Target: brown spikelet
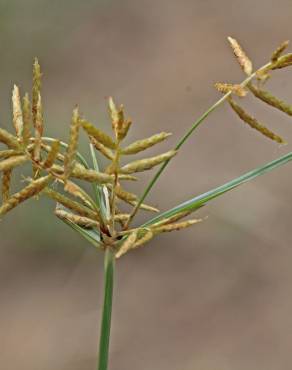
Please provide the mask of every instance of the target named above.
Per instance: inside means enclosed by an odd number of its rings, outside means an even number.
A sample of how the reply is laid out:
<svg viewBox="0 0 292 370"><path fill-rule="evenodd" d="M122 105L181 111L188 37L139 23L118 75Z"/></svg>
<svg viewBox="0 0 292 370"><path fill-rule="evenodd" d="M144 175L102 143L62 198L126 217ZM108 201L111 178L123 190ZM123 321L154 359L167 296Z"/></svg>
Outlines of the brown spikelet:
<svg viewBox="0 0 292 370"><path fill-rule="evenodd" d="M2 201L5 202L9 199L10 185L11 181L12 169L7 170L3 171L2 176Z"/></svg>
<svg viewBox="0 0 292 370"><path fill-rule="evenodd" d="M67 149L64 162L64 177L65 183L71 174L74 166L74 161L77 150L78 141L79 133L79 128L80 126L79 119L80 121L78 107L74 108L71 122L70 133L69 143Z"/></svg>
<svg viewBox="0 0 292 370"><path fill-rule="evenodd" d="M282 138L271 131L253 117L251 116L240 107L234 100L230 98L229 103L233 110L234 110L241 120L248 124L251 127L255 129L261 133L265 136L281 144L284 144L285 142Z"/></svg>
<svg viewBox="0 0 292 370"><path fill-rule="evenodd" d="M137 240L138 230L136 230L132 232L123 243L122 245L116 254L116 258L119 258L126 253L132 248L136 241Z"/></svg>
<svg viewBox="0 0 292 370"><path fill-rule="evenodd" d="M54 140L52 144L48 153L48 155L45 161L44 162L43 166L44 168L48 168L52 167L52 166L57 158L60 148L60 141L58 140Z"/></svg>
<svg viewBox="0 0 292 370"><path fill-rule="evenodd" d="M272 53L271 60L272 62L276 62L280 56L285 50L288 46L289 44L289 40L282 42L276 50Z"/></svg>
<svg viewBox="0 0 292 370"><path fill-rule="evenodd" d="M171 136L171 133L162 132L160 133L152 136L148 138L136 141L125 148L120 152L123 154L129 155L136 154L149 148L163 141L170 136Z"/></svg>
<svg viewBox="0 0 292 370"><path fill-rule="evenodd" d="M142 203L139 207L139 209L145 210L146 211L158 213L159 211L160 210L152 206ZM137 201L131 201L129 200L126 202L134 207L136 207L138 203Z"/></svg>
<svg viewBox="0 0 292 370"><path fill-rule="evenodd" d="M29 160L28 156L26 155L16 155L18 156L13 156L3 160L0 163L0 171L6 171L18 166L22 165L24 163Z"/></svg>
<svg viewBox="0 0 292 370"><path fill-rule="evenodd" d="M63 220L67 220L72 222L76 224L85 228L88 228L99 227L99 223L96 221L86 217L77 215L66 211L57 207L56 206L55 212L54 212L57 217Z"/></svg>
<svg viewBox="0 0 292 370"><path fill-rule="evenodd" d="M0 208L0 214L1 216L5 214L9 211L11 210L21 203L30 198L38 194L49 184L52 179L51 175L47 175L47 176L42 177L32 181L24 188L20 191L12 195Z"/></svg>
<svg viewBox="0 0 292 370"><path fill-rule="evenodd" d="M134 194L126 191L122 189L120 185L117 185L115 189L117 197L127 202L130 201L135 201L137 200L137 196Z"/></svg>
<svg viewBox="0 0 292 370"><path fill-rule="evenodd" d="M158 227L153 227L152 229L154 233L160 233L165 232L178 231L185 228L203 221L202 219L192 219L194 220L190 220L178 223L172 224L163 225Z"/></svg>
<svg viewBox="0 0 292 370"><path fill-rule="evenodd" d="M22 140L23 128L23 117L19 89L15 84L14 86L12 96L13 117L13 123L17 137L21 140Z"/></svg>
<svg viewBox="0 0 292 370"><path fill-rule="evenodd" d="M274 107L274 108L278 109L287 114L291 116L292 116L292 105L290 105L286 103L278 98L274 96L269 92L258 88L252 84L250 83L248 86L254 96L258 98L269 105Z"/></svg>
<svg viewBox="0 0 292 370"><path fill-rule="evenodd" d="M231 92L240 97L245 97L247 94L247 90L239 84L220 83L215 83L214 86L218 91L225 94Z"/></svg>
<svg viewBox="0 0 292 370"><path fill-rule="evenodd" d="M39 101L39 97L41 89L41 75L42 77L40 66L37 58L35 58L33 66L33 80L32 99L32 109L33 123L36 128L37 122L37 110L38 110L37 106Z"/></svg>
<svg viewBox="0 0 292 370"><path fill-rule="evenodd" d="M31 122L31 108L28 94L26 93L24 96L22 105L23 117L23 130L22 137L23 139L23 143L26 147L29 143L29 141L31 134L30 130Z"/></svg>
<svg viewBox="0 0 292 370"><path fill-rule="evenodd" d="M228 40L231 46L235 56L237 59L242 69L247 75L251 75L252 73L252 63L242 48L239 44L234 38L230 37L228 37Z"/></svg>
<svg viewBox="0 0 292 370"><path fill-rule="evenodd" d="M43 130L43 118L42 105L41 96L39 92L36 108L36 112L34 124L35 124L35 131L34 152L34 160L39 163L41 156L41 149Z"/></svg>
<svg viewBox="0 0 292 370"><path fill-rule="evenodd" d="M163 219L154 224L153 223L153 227L158 227L167 224L173 223L177 221L182 219L182 218L186 217L192 213L192 211L185 211L178 213L168 218Z"/></svg>
<svg viewBox="0 0 292 370"><path fill-rule="evenodd" d="M19 150L20 149L20 145L16 137L12 135L4 129L0 128L0 142L4 143L5 144L11 149Z"/></svg>
<svg viewBox="0 0 292 370"><path fill-rule="evenodd" d="M50 145L45 145L47 144L42 143L41 148L48 153L50 153L52 148L51 147ZM62 162L64 162L65 158L65 156L63 154L59 153L57 153L57 155L56 159L57 159ZM34 137L32 141L34 142Z"/></svg>
<svg viewBox="0 0 292 370"><path fill-rule="evenodd" d="M152 169L155 166L167 161L176 155L177 151L175 150L171 150L167 152L157 156L139 160L132 162L124 166L120 169L120 173L125 174L129 174L137 172L141 172L143 171Z"/></svg>
<svg viewBox="0 0 292 370"><path fill-rule="evenodd" d="M47 196L71 210L82 216L84 216L94 220L99 220L97 213L85 206L71 199L56 191L49 188L46 188L42 193Z"/></svg>
<svg viewBox="0 0 292 370"><path fill-rule="evenodd" d="M113 149L117 148L116 147L116 143L111 139L111 137L106 134L102 131L96 127L91 123L82 119L80 121L83 128L87 133L88 135L93 137L98 141L108 148Z"/></svg>
<svg viewBox="0 0 292 370"><path fill-rule="evenodd" d="M97 140L95 138L91 137L90 136L90 140L93 145L95 148L97 150L103 154L104 156L110 160L112 160L114 159L114 155L112 151Z"/></svg>

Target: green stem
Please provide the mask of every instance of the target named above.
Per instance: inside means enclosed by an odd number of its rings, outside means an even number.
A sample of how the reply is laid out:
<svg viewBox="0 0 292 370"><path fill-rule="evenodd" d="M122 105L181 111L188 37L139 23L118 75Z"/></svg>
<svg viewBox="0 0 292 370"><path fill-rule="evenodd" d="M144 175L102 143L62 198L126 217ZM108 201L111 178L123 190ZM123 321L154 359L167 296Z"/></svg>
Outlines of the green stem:
<svg viewBox="0 0 292 370"><path fill-rule="evenodd" d="M231 90L223 96L197 119L191 127L179 141L174 149L178 151L181 147L187 140L196 129L209 115L211 113L217 108L225 102L231 94ZM137 204L133 210L124 229L128 228L131 221L138 211L140 206L149 193L152 188L170 161L172 159L169 159L162 165L154 176L149 183L144 191L143 195L140 198ZM272 63L268 63L252 74L245 79L241 84L242 87L244 87L255 77L257 72L269 66Z"/></svg>
<svg viewBox="0 0 292 370"><path fill-rule="evenodd" d="M112 304L114 277L115 256L113 252L108 248L106 249L104 260L104 296L102 317L99 349L98 370L107 370L108 366L109 349L110 333L111 324Z"/></svg>

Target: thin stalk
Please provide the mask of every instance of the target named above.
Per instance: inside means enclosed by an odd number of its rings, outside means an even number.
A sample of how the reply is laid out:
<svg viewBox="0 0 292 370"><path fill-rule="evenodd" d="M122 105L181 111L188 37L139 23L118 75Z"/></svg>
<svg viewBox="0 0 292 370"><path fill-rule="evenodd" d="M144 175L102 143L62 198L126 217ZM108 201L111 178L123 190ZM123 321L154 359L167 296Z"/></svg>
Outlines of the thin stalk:
<svg viewBox="0 0 292 370"><path fill-rule="evenodd" d="M175 147L175 150L179 150L181 147L198 127L212 112L226 101L232 92L230 91L224 95L214 104L197 119L191 127L179 141ZM167 166L171 159L165 161L151 180L144 191L137 204L134 208L125 226L126 230L129 226L131 221L136 214L140 207L140 206L145 199L160 176L161 174ZM257 72L261 70L266 68L272 64L268 63L262 67L258 70L253 73L244 80L241 84L242 87L244 87L256 76Z"/></svg>
<svg viewBox="0 0 292 370"><path fill-rule="evenodd" d="M107 370L108 368L109 347L111 323L112 305L113 291L114 277L115 257L113 253L109 247L105 252L104 263L104 296L101 327L100 335L99 352L98 365L97 370Z"/></svg>

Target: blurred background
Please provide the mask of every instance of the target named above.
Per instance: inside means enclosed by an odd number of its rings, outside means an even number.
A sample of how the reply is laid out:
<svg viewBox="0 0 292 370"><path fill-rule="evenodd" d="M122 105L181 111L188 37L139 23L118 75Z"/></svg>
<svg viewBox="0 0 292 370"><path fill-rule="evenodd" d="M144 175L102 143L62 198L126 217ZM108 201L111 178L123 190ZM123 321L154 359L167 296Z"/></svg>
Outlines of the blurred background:
<svg viewBox="0 0 292 370"><path fill-rule="evenodd" d="M37 0L16 1L0 0L0 117L1 127L11 127L11 90L14 83L19 84L22 92L30 91L32 59L38 55L43 71L43 97L45 109L46 134L67 140L72 109L77 102L85 116L110 133L105 97L111 95L126 107L126 113L135 121L129 139L134 140L164 130L174 134L159 150L172 147L198 116L221 96L212 88L216 81L240 82L244 77L229 48L225 37L234 36L241 42L256 66L264 64L279 43L291 37L292 0L271 1L147 0L134 1L76 0ZM148 245L120 260L117 267L110 360L110 370L247 370L291 369L292 311L292 260L291 241L292 168L289 164L212 202L197 213L201 216L209 216L205 222L183 232L160 236ZM17 208L1 221L0 276L0 368L7 370L92 370L96 368L97 346L102 295L102 256L64 224L54 218L52 201L41 200L28 202ZM242 124L225 104L214 112L186 144L164 173L147 201L165 210L290 151L291 145L280 147ZM291 143L292 139L291 118L248 98L245 104L251 112ZM268 88L287 101L291 101L292 70L275 73ZM140 194L152 174L148 174L130 188ZM82 151L87 155L89 150L86 141L82 136ZM144 213L140 217L140 222L150 216Z"/></svg>

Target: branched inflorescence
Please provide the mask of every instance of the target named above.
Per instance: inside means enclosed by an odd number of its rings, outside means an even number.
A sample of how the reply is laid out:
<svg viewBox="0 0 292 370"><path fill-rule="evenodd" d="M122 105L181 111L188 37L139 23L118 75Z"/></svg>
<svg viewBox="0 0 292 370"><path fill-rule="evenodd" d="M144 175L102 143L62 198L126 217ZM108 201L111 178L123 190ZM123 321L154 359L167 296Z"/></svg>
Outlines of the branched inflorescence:
<svg viewBox="0 0 292 370"><path fill-rule="evenodd" d="M77 227L84 230L93 229L99 237L98 246L103 249L112 248L118 258L131 249L140 246L150 240L155 235L163 232L182 229L199 221L193 220L177 223L173 223L187 215L185 212L174 218L164 220L147 228L140 228L130 229L128 223L130 213L121 212L120 202L124 202L133 207L137 205L138 197L124 188L123 182L136 180L135 174L151 169L176 156L176 150L171 150L162 154L130 162L124 165L120 164L122 159L141 152L163 141L169 137L170 133L161 132L148 138L136 141L125 147L123 142L131 126L131 120L125 118L123 106L117 107L112 98L109 98L109 112L114 137L108 135L95 125L80 116L78 107L74 108L71 121L69 140L67 144L57 139L42 136L44 130L41 95L41 72L39 63L36 59L33 66L33 76L32 105L27 93L21 102L19 88L14 86L12 96L14 136L0 127L0 141L8 147L0 152L0 170L2 174L2 199L3 203L0 209L1 217L26 200L38 194L46 196L56 201L55 214L71 226ZM84 131L88 137L92 151L98 152L111 162L102 173L96 166L92 170L78 151L78 142L80 130ZM28 163L32 165L32 178L27 179L28 184L18 192L10 194L11 177L14 169ZM75 181L82 180L93 184L94 191L96 195L96 200ZM159 212L156 208L146 204L141 204L139 208L152 212Z"/></svg>
<svg viewBox="0 0 292 370"><path fill-rule="evenodd" d="M0 170L2 174L2 205L0 209L0 217L26 200L37 195L47 196L56 202L55 214L98 247L102 249L112 248L117 258L130 250L139 247L152 239L155 235L165 232L179 230L200 222L201 219L183 221L193 210L183 211L136 228L130 228L130 222L138 209L154 212L158 211L155 207L142 203L138 197L124 188L124 182L136 180L135 174L167 162L176 155L177 150L171 150L162 154L122 164L123 159L144 151L168 138L170 133L161 132L148 138L136 141L125 147L124 142L132 123L125 115L123 106L117 106L111 97L108 102L109 113L112 126L113 136L109 136L98 127L81 116L77 106L73 110L68 144L53 138L45 137L41 93L41 71L39 63L36 59L33 66L32 104L27 93L22 101L18 87L14 86L12 96L14 136L0 127L0 141L7 147L0 152ZM258 99L292 116L292 107L261 88L263 83L269 79L272 71L292 65L292 54L282 55L289 42L283 43L272 55L271 60L267 65L254 72L251 61L235 39L229 38L230 44L241 67L248 77L243 84L218 83L214 86L221 92L227 94L230 106L240 119L269 138L281 144L285 141L249 114L235 101L234 96L245 97L249 91ZM27 179L28 184L15 194L10 194L11 180L14 169L28 163L32 164L32 178ZM94 168L89 167L86 161L78 151L79 134L81 130L88 135ZM110 162L103 172L99 169L95 156L97 152ZM79 180L93 184L93 196L84 190L76 181ZM134 208L129 212L123 212L120 206L121 201ZM258 81L256 86L251 81L256 77Z"/></svg>

